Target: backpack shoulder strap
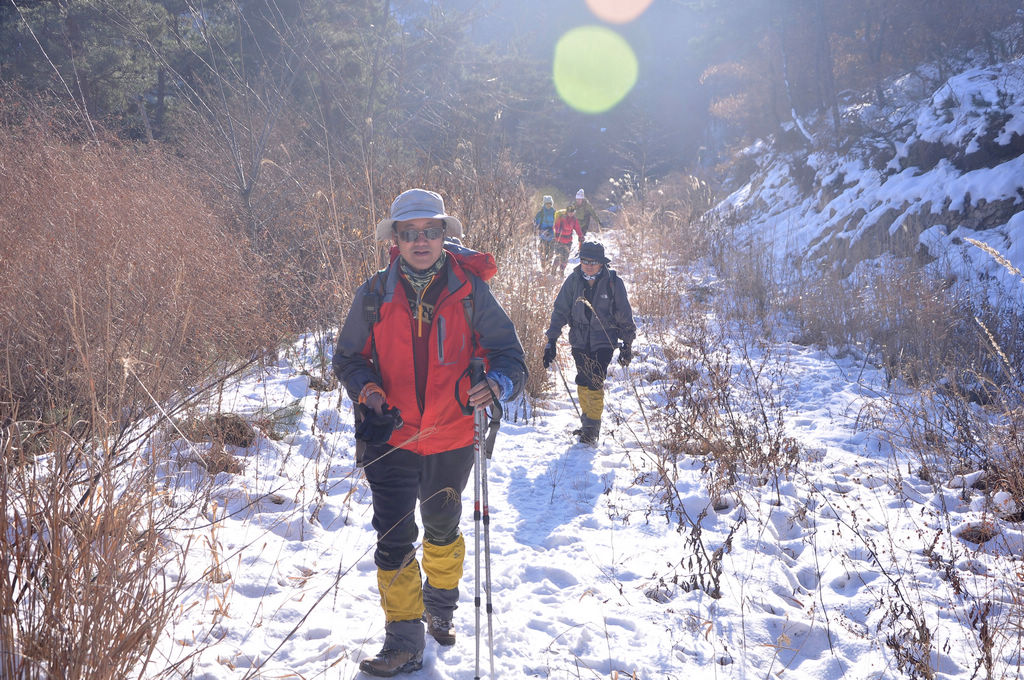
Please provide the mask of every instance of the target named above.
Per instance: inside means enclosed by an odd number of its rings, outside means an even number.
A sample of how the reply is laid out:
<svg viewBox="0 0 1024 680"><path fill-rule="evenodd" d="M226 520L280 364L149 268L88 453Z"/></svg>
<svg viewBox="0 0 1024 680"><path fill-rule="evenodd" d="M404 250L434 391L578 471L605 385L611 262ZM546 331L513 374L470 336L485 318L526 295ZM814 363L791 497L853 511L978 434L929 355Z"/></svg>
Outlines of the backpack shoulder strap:
<svg viewBox="0 0 1024 680"><path fill-rule="evenodd" d="M608 268L610 297L610 307L612 322L615 323L616 315L616 283L617 275L615 271Z"/></svg>
<svg viewBox="0 0 1024 680"><path fill-rule="evenodd" d="M375 340L375 325L380 321L380 309L384 293L385 284L384 282L387 269L382 269L375 274L371 280L372 282L364 296L363 303L363 310L364 318L369 328L372 355L375 366L379 367L379 360Z"/></svg>
<svg viewBox="0 0 1024 680"><path fill-rule="evenodd" d="M476 353L477 347L476 332L473 324L475 284L472 276L469 277L470 291L462 300L466 320L469 330L474 356Z"/></svg>

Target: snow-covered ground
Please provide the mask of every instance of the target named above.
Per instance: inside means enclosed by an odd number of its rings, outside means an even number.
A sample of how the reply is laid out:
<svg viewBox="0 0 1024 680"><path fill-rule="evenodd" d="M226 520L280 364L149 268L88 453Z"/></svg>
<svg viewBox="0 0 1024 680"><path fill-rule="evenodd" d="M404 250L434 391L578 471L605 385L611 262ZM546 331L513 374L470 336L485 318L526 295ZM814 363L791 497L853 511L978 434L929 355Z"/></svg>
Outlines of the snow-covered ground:
<svg viewBox="0 0 1024 680"><path fill-rule="evenodd" d="M490 676L484 623L482 677L512 678L879 678L901 677L900 655L924 655L938 678L1021 678L1022 531L971 486L972 476L927 482L915 475L920 461L882 436L854 427L858 417L873 407L886 408L885 377L854 354L838 359L814 348L785 343L771 347L787 432L800 443L803 458L795 473L775 484L741 477L712 508L702 459L681 457L667 486L656 472L660 433L647 430L648 415L665 406L663 348L652 344L642 324L633 365L610 370L603 441L594 449L572 443L578 417L559 376L535 412L503 423L488 470L495 672ZM179 670L195 680L238 678L359 678L358 661L380 649L384 624L376 589L369 489L353 462L350 402L337 391L316 392L302 370L313 372L332 339L304 336L270 369L246 375L221 396L221 410L253 415L297 405L301 410L281 441L261 437L247 449L235 449L245 472L207 479L181 440L164 472L179 506L210 494L201 514L181 519L175 541L184 548L168 567L170 578L186 582L176 624L166 631L148 669L153 675L184 658ZM441 648L428 638L423 670L403 677L468 680L476 677L472 487L465 494L463 526L468 548L454 647ZM979 546L965 529L986 525L996 537ZM568 382L573 380L568 347L559 351ZM978 668L988 638L991 672ZM618 253L612 235L606 237L614 263ZM922 654L922 629L931 635Z"/></svg>
<svg viewBox="0 0 1024 680"><path fill-rule="evenodd" d="M889 105L853 105L844 109L844 125L865 135L851 148L838 152L824 141L812 152L780 152L762 140L744 151L758 166L750 182L743 184L718 206L719 211L742 211L746 221L738 235L766 244L780 262L796 257L813 259L824 254L841 239L855 249L861 239L897 239L908 230L934 260L937 276L953 274L965 282L984 281L994 304L1024 305L1024 280L967 240L971 238L996 250L1018 270L1024 270L1024 154L1024 57L1007 62L970 68L947 79L930 94L919 91L921 79L913 74L896 80L887 91ZM912 152L924 144L948 156L924 161ZM801 190L798 165L805 163L814 179ZM1001 222L988 212L994 203L1011 206L1000 211L1007 221ZM885 226L881 233L870 228L877 224ZM825 128L828 118L818 121Z"/></svg>

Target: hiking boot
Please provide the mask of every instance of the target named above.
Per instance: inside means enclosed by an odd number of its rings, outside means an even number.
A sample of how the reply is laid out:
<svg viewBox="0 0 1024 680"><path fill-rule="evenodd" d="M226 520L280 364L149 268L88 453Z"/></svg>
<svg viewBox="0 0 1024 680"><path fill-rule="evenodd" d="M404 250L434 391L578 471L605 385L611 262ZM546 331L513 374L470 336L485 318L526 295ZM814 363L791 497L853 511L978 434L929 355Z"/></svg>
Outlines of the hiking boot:
<svg viewBox="0 0 1024 680"><path fill-rule="evenodd" d="M598 443L598 439L587 434L581 429L577 429L572 432L572 436L576 439L577 444L593 447L596 447Z"/></svg>
<svg viewBox="0 0 1024 680"><path fill-rule="evenodd" d="M364 673L378 677L392 677L400 673L410 673L421 669L423 665L422 660L422 654L403 650L384 648L372 659L365 659L360 662L359 669Z"/></svg>
<svg viewBox="0 0 1024 680"><path fill-rule="evenodd" d="M424 614L424 619L427 624L427 633L431 635L437 643L443 646L450 646L455 644L456 640L456 635L452 619L439 616L434 616L428 612Z"/></svg>
<svg viewBox="0 0 1024 680"><path fill-rule="evenodd" d="M579 432L579 443L593 447L598 445L601 423L601 419L593 419L582 415L582 426Z"/></svg>

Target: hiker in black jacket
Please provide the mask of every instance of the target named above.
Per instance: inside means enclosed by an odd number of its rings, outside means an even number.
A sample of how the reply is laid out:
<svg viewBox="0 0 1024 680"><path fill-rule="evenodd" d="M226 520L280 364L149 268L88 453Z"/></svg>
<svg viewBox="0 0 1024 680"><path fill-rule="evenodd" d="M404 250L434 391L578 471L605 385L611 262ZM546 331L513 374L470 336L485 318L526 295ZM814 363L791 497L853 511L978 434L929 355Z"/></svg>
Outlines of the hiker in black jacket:
<svg viewBox="0 0 1024 680"><path fill-rule="evenodd" d="M582 244L580 250L580 263L565 280L556 298L547 335L548 340L544 350L543 363L546 369L556 357L556 343L564 326L569 325L569 340L577 370L576 381L581 410L580 444L597 445L604 402L603 385L614 350L619 347L618 362L623 366L628 365L632 357L632 344L637 332L624 284L614 271L606 266L610 261L600 243L589 241Z"/></svg>

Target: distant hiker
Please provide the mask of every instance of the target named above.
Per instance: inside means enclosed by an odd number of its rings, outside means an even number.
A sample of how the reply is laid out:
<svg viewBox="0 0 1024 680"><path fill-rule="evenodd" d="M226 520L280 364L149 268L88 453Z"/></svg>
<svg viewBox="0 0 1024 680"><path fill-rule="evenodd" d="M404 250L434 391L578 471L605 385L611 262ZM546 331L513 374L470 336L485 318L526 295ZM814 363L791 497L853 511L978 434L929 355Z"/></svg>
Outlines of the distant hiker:
<svg viewBox="0 0 1024 680"><path fill-rule="evenodd" d="M582 232L585 235L590 232L591 219L593 219L597 226L595 231L599 232L603 226L598 217L595 209L588 199L586 199L584 190L580 187L575 196L575 202L577 218L580 224Z"/></svg>
<svg viewBox="0 0 1024 680"><path fill-rule="evenodd" d="M564 281L555 300L543 355L543 364L546 369L556 358L556 344L564 325L569 324L568 336L577 370L576 381L581 411L581 428L578 432L580 444L597 445L604 402L603 386L614 349L619 346L618 362L625 367L632 360L632 344L637 332L624 284L614 271L606 266L609 261L602 244L591 241L581 244L580 263Z"/></svg>
<svg viewBox="0 0 1024 680"><path fill-rule="evenodd" d="M413 188L399 195L391 205L390 216L376 224L377 239L394 241L391 264L359 287L338 338L332 367L362 415L355 434L365 446L360 463L371 488L377 544L374 555L379 592L386 619L384 645L375 658L361 660L360 671L383 678L420 669L425 645L424 626L440 645L454 645L453 613L457 605L466 544L460 530L461 501L474 461L474 415L463 415L455 394L456 385L475 355L487 359L486 378L458 398L479 408L492 404L492 395L505 402L519 395L526 377L524 353L513 325L485 283L496 271L493 256L460 246L445 237L462 237L462 222L446 213L440 194ZM414 546L419 534L414 512L418 500L424 532L422 565L427 579L423 584Z"/></svg>
<svg viewBox="0 0 1024 680"><path fill-rule="evenodd" d="M561 274L569 258L573 239L573 232L577 234L579 244L582 246L584 235L575 214L575 205L571 204L555 213L553 229L555 254L554 265L556 273Z"/></svg>
<svg viewBox="0 0 1024 680"><path fill-rule="evenodd" d="M553 229L555 214L552 195L543 195L542 206L535 216L534 223L537 229L538 239L538 249L542 270L546 271L550 268L554 253L554 236Z"/></svg>

